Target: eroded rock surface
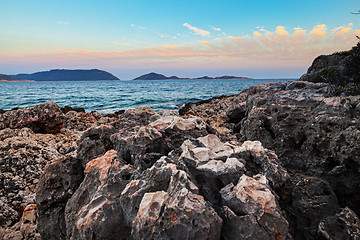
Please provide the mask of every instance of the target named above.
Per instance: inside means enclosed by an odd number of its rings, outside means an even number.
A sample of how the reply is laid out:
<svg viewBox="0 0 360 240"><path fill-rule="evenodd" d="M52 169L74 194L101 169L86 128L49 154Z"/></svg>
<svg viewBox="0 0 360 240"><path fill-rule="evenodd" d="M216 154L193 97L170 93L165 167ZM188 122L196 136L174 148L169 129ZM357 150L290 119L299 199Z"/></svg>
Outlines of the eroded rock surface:
<svg viewBox="0 0 360 240"><path fill-rule="evenodd" d="M197 103L190 103L180 110L181 117L174 110L158 114L148 107L141 107L111 114L85 113L82 109L60 108L55 103L46 103L29 108L0 112L0 238L5 239L247 239L359 239L360 167L360 97L347 95L347 91L342 91L341 96L334 96L334 82L321 82L293 81L295 82L267 83L252 87L237 95L219 97ZM324 65L338 66L336 55ZM312 70L320 71L321 64L316 63ZM21 121L14 122L19 116Z"/></svg>

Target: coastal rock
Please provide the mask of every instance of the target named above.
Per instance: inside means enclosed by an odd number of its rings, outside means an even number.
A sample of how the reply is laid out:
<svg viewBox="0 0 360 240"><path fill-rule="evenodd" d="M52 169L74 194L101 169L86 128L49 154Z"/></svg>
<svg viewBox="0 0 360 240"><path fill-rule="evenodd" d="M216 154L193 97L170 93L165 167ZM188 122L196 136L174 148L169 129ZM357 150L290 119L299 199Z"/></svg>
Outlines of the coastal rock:
<svg viewBox="0 0 360 240"><path fill-rule="evenodd" d="M10 128L13 129L17 129L27 127L31 129L36 133L58 133L63 125L64 121L64 115L59 107L56 103L52 102L47 102L47 103L36 105L31 108L22 108L17 110L7 111L0 115L0 129Z"/></svg>
<svg viewBox="0 0 360 240"><path fill-rule="evenodd" d="M192 192L188 187L192 185L189 180L185 172L173 169L173 173L168 187L167 192L159 191L145 194L141 201L135 222L135 227L133 232L136 239L143 239L147 238L154 239L163 239L167 238L178 239L179 237L187 239L220 239L222 220L213 209L210 204L206 202L202 196Z"/></svg>
<svg viewBox="0 0 360 240"><path fill-rule="evenodd" d="M36 199L38 220L37 218L38 225L38 229L43 239L66 239L65 208L67 202L81 183L84 177L81 162L77 161L74 157L70 156L59 159L53 163L47 165L36 189Z"/></svg>
<svg viewBox="0 0 360 240"><path fill-rule="evenodd" d="M2 218L0 213L0 226L6 228L11 226L21 220L22 213L26 206L35 202L35 189L44 168L46 164L50 163L59 159L68 154L70 155L75 151L77 146L76 142L76 138L69 136L46 134L35 134L29 129L24 128L22 129L8 129L0 130L0 161L0 186L2 190L0 193L0 204L4 214Z"/></svg>
<svg viewBox="0 0 360 240"><path fill-rule="evenodd" d="M85 113L85 109L80 107L81 108L73 108L69 106L64 106L66 107L61 108L61 111L65 114L71 111L80 112L78 113L82 112L80 113Z"/></svg>
<svg viewBox="0 0 360 240"><path fill-rule="evenodd" d="M331 93L334 95L360 95L360 79L359 75L360 69L359 65L360 59L360 42L349 51L338 52L330 55L322 55L316 58L308 69L307 73L300 77L300 81L319 82L325 82L331 84Z"/></svg>
<svg viewBox="0 0 360 240"><path fill-rule="evenodd" d="M290 179L290 176L287 171L284 167L280 162L277 156L274 151L269 150L263 147L260 141L246 141L239 147L235 147L235 154L241 158L246 159L246 163L247 169L246 174L252 176L252 175L261 174L265 176L269 182L270 186L275 189L279 189L285 185Z"/></svg>
<svg viewBox="0 0 360 240"><path fill-rule="evenodd" d="M339 211L339 207L336 196L332 190L330 186L326 181L316 177L302 177L295 185L293 193L293 202L292 204L294 217L296 218L297 227L296 228L298 232L296 234L297 237L303 237L306 239L316 239L318 225L321 220L333 215L334 215Z"/></svg>
<svg viewBox="0 0 360 240"><path fill-rule="evenodd" d="M176 149L182 144L185 139L208 135L207 126L200 118L194 118L184 119L177 116L166 116L160 118L146 126L141 127L131 135L129 135L129 132L120 131L112 136L111 140L114 144L114 149L118 151L126 162L137 165L141 165L143 169L150 167L158 159L162 156L168 154L171 150Z"/></svg>
<svg viewBox="0 0 360 240"><path fill-rule="evenodd" d="M130 178L134 170L131 166L127 165L118 157L118 153L113 150L109 150L106 154L87 163L84 171L85 177L81 184L66 204L65 213L66 232L67 234L66 239L130 239L130 228L126 226L124 219L123 212L118 200L122 192Z"/></svg>
<svg viewBox="0 0 360 240"><path fill-rule="evenodd" d="M237 221L245 220L247 223L255 225L251 231L252 232L260 232L260 234L264 235L260 229L261 227L266 233L266 237L263 239L285 239L288 235L288 222L281 213L276 194L273 193L265 177L261 175L257 175L252 178L245 175L243 175L235 187L232 183L223 188L220 192L225 205L231 209L232 212L238 216L250 215L249 219L231 217L226 220L233 226L228 228L234 228L234 224L231 220ZM234 231L242 231L246 232L247 225L238 225ZM252 220L251 217L255 217L256 221Z"/></svg>
<svg viewBox="0 0 360 240"><path fill-rule="evenodd" d="M346 240L355 239L360 239L360 220L356 214L350 209L346 207L346 208L342 209L339 213L334 216L329 217L326 219L320 222L317 230L319 237L322 237L324 239L342 239Z"/></svg>
<svg viewBox="0 0 360 240"><path fill-rule="evenodd" d="M354 109L360 100L360 96L346 97L329 97L328 93L329 89L327 85L323 83L295 82L296 83L266 84L257 86L247 100L248 114L241 124L241 139L247 139L252 140L261 139L262 144L267 148L274 150L285 167L302 172L308 175L320 176L328 181L338 197L341 206L348 206L359 213L360 179L358 169L360 159L358 153L360 149L360 128L359 113Z"/></svg>
<svg viewBox="0 0 360 240"><path fill-rule="evenodd" d="M111 135L117 132L115 128L110 125L103 124L97 127L91 128L84 132L84 133L81 137L79 144L77 155L77 159L81 160L84 167L91 160L104 154L109 150L113 148L113 144L110 140Z"/></svg>
<svg viewBox="0 0 360 240"><path fill-rule="evenodd" d="M256 217L252 215L248 215L238 216L228 207L224 205L224 214L225 214L223 227L222 232L222 237L226 240L235 240L239 239L250 240L256 240L258 239L269 240L270 238L265 229L260 226L257 221Z"/></svg>
<svg viewBox="0 0 360 240"><path fill-rule="evenodd" d="M180 112L181 116L171 112L157 113L148 107L141 107L114 114L87 113L68 111L64 116L63 126L58 134L41 134L30 128L5 128L0 131L0 229L0 238L35 238L62 239L196 239L357 239L359 234L360 178L359 170L360 134L360 96L334 96L334 83L295 82L268 83L252 87L237 95L219 97L198 103L188 103ZM34 191L36 184L36 211L34 205Z"/></svg>
<svg viewBox="0 0 360 240"><path fill-rule="evenodd" d="M120 202L125 216L125 220L127 224L131 225L137 214L139 209L140 204L144 195L148 192L167 191L171 177L176 170L176 166L173 164L168 164L164 159L159 159L152 167L146 170L140 175L133 180L128 183L122 192L120 198Z"/></svg>
<svg viewBox="0 0 360 240"><path fill-rule="evenodd" d="M226 111L226 115L228 119L228 122L237 124L238 123L245 117L246 113L246 106L245 102L243 102L239 105L229 107Z"/></svg>
<svg viewBox="0 0 360 240"><path fill-rule="evenodd" d="M73 111L68 111L65 115L65 119L63 127L65 129L71 130L74 129L78 131L84 131L91 127L92 127L98 122L96 118L90 113L79 112Z"/></svg>

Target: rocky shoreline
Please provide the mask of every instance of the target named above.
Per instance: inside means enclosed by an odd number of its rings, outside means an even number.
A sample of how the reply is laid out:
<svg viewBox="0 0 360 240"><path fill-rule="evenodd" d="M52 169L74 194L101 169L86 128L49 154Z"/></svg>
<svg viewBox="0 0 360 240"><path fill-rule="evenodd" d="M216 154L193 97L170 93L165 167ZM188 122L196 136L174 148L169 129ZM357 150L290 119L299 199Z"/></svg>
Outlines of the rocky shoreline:
<svg viewBox="0 0 360 240"><path fill-rule="evenodd" d="M344 92L339 96L334 94L332 82L313 82L309 80L277 83L268 83L252 87L236 95L219 97L196 103L187 103L179 112L169 111L158 113L145 106L112 114L86 113L82 109L62 108L52 102L0 113L0 239L356 239L360 239L360 112L360 96Z"/></svg>

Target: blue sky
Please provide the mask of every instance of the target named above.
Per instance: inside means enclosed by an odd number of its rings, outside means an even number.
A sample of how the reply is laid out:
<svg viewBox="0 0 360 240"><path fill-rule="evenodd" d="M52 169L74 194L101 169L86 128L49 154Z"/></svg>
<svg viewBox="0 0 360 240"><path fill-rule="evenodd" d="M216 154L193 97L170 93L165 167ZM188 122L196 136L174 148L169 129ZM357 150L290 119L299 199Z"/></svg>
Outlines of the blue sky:
<svg viewBox="0 0 360 240"><path fill-rule="evenodd" d="M145 1L103 1L89 0L85 1L29 0L1 0L0 15L0 73L11 74L23 72L33 72L57 68L97 68L110 71L122 79L129 79L150 71L156 71L168 75L176 75L186 77L195 77L205 75L223 75L227 74L259 78L298 77L305 72L315 56L349 48L358 42L354 36L360 32L360 15L349 14L360 10L360 1L353 0L282 1L278 0L268 1L191 1L187 0L177 1Z"/></svg>

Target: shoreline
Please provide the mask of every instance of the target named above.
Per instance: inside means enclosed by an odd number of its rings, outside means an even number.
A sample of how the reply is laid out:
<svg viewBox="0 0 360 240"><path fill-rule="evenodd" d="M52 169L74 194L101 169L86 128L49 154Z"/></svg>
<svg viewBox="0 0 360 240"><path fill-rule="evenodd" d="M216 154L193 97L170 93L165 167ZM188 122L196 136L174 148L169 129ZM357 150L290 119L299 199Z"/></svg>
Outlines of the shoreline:
<svg viewBox="0 0 360 240"><path fill-rule="evenodd" d="M188 239L254 239L321 239L350 239L360 234L360 169L360 88L352 81L338 83L338 69L347 74L353 74L355 80L359 72L343 71L343 64L358 60L356 49L347 54L323 56L316 59L308 72L297 81L269 82L250 87L235 95L215 97L204 101L188 103L177 112L173 110L157 113L148 105L108 114L101 114L95 111L87 112L81 108L61 107L52 102L0 113L0 174L4 187L0 193L1 219L7 220L0 223L0 238L45 239L112 239L152 239L179 238L179 232ZM347 62L341 61L329 71L325 63L333 63L332 58L346 58ZM319 82L325 73L329 82Z"/></svg>
<svg viewBox="0 0 360 240"><path fill-rule="evenodd" d="M18 187L21 194L27 191L30 197L22 200L22 209L28 210L13 215L15 220L32 231L25 232L13 226L15 232L35 239L59 236L67 238L64 233L70 234L75 238L84 238L87 233L83 228L67 228L74 225L74 221L87 221L88 226L100 226L104 228L114 223L114 218L120 213L131 222L138 222L136 215L148 220L146 225L126 225L126 221L117 225L115 233L107 230L103 237L107 238L120 231L128 237L132 236L128 229L136 229L138 238L148 238L149 227L156 223L148 217L150 213L145 206L157 203L164 207L156 221L163 221L164 226L156 231L160 234L175 234L167 224L167 214L172 211L169 206L175 201L177 220L173 222L187 227L189 234L200 227L205 235L215 228L217 233L226 236L233 231L240 231L244 226L256 229L264 229L262 223L247 222L243 225L230 225L239 206L233 205L232 201L241 201L231 192L244 188L255 187L257 194L265 194L274 207L267 217L277 225L280 233L284 238L290 234L300 234L305 231L316 236L307 229L318 225L320 220L333 224L328 218L341 218L341 214L347 214L356 219L359 211L356 198L342 198L344 192L335 183L339 181L348 184L356 179L350 169L338 174L354 176L344 180L329 173L336 170L338 166L324 167L320 162L331 157L333 147L321 146L323 142L337 141L337 136L352 136L348 130L360 124L359 118L354 121L349 113L343 114L348 100L360 105L360 96L329 97L329 84L298 81L287 82L265 83L251 87L235 95L215 97L204 101L187 103L178 113L172 110L161 113L145 106L107 114L95 112L85 112L83 108L60 107L52 102L0 113L0 138L5 149L0 147L0 156L9 161L19 154L24 157L17 162L33 167L23 170L29 178L20 178ZM314 192L316 198L329 198L328 205L320 207L304 197L303 192ZM93 207L92 202L99 198L98 194L108 200L109 207L118 210L105 213L102 207ZM324 127L334 126L345 126L344 129L331 128L320 140L312 141ZM311 218L311 222L303 228L291 226L292 217L300 221ZM261 209L271 203L263 201L256 195L253 200L256 207ZM202 214L180 203L196 198L196 207ZM360 144L346 139L343 143L349 153L357 149L353 144ZM300 205L286 205L282 200L287 198L301 199ZM68 210L62 221L47 213L61 211ZM100 217L80 219L87 212L96 212ZM303 203L313 208L309 213L299 210ZM5 205L11 209L14 201L10 194ZM314 121L321 116L325 119L314 129ZM90 199L85 202L79 197L86 191ZM10 167L7 177L18 175L16 166L13 173ZM25 212L35 220L23 222ZM54 185L55 181L61 183L66 179L71 182L65 185ZM251 217L262 217L250 211L244 216ZM197 153L206 150L208 154L205 159ZM349 161L345 154L338 156L341 161ZM199 222L197 226L188 223L187 219ZM251 192L240 190L251 199ZM222 232L222 228L230 227L234 230ZM113 187L122 191L119 197L117 191L112 191ZM141 192L138 198L130 192ZM269 235L274 234L271 230L263 230ZM318 192L324 187L330 192ZM313 213L322 218L316 221ZM57 221L67 222L65 227ZM30 186L33 191L20 186ZM243 203L246 210L251 206ZM216 199L218 193L223 201ZM58 198L67 200L58 203ZM50 156L46 161L42 156ZM124 177L113 178L119 174ZM275 199L275 193L281 201ZM121 208L116 204L120 200ZM223 215L223 211L227 211L228 215ZM360 111L352 113L360 115ZM164 187L166 181L169 185Z"/></svg>

